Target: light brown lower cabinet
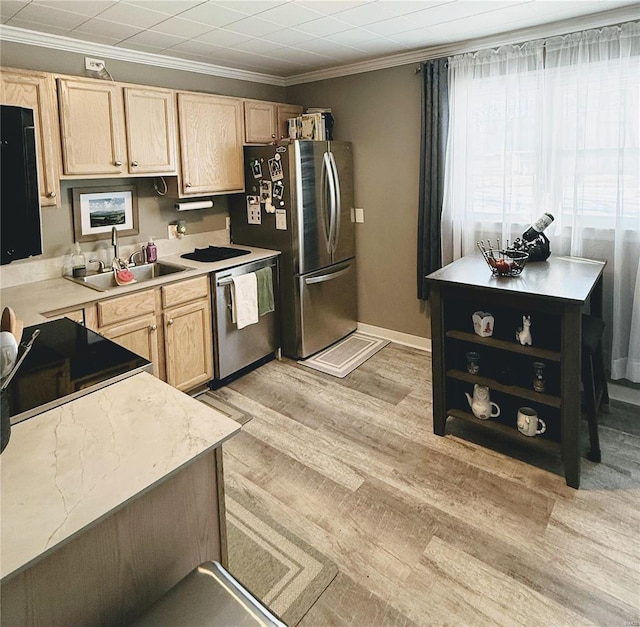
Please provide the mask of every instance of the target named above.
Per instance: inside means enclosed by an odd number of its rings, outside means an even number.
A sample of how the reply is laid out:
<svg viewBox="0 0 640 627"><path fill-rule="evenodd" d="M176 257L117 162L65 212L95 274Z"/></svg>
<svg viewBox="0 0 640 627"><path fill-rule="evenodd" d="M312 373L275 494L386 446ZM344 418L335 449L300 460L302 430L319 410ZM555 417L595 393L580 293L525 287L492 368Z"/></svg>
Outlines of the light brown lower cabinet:
<svg viewBox="0 0 640 627"><path fill-rule="evenodd" d="M79 324L83 325L85 324L84 315L84 309L75 309L73 310L59 312L51 314L45 314L48 320L54 320L63 318L67 318Z"/></svg>
<svg viewBox="0 0 640 627"><path fill-rule="evenodd" d="M157 324L155 315L152 315L109 327L102 332L102 335L150 361L153 363L153 374L159 378L159 356Z"/></svg>
<svg viewBox="0 0 640 627"><path fill-rule="evenodd" d="M166 382L175 387L182 390L188 390L208 381L213 378L213 358L210 301L200 300L195 302L167 310L163 314L165 334Z"/></svg>
<svg viewBox="0 0 640 627"><path fill-rule="evenodd" d="M85 310L86 326L151 361L153 365L153 374L184 392L213 379L213 345L209 279L207 275L173 283L152 289L139 291L102 301Z"/></svg>

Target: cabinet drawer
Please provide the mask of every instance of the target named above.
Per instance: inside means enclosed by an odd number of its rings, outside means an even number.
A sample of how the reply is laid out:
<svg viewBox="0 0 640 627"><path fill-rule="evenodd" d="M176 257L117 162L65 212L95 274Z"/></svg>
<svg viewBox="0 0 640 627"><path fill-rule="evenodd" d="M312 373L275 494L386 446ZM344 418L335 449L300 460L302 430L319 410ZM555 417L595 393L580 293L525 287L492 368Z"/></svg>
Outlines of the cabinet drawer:
<svg viewBox="0 0 640 627"><path fill-rule="evenodd" d="M175 283L168 285L162 286L161 290L162 294L162 302L163 308L170 307L202 298L207 298L209 295L209 279L207 275L200 277Z"/></svg>
<svg viewBox="0 0 640 627"><path fill-rule="evenodd" d="M98 317L98 324L101 327L131 319L155 312L155 299L153 290L147 290L97 303Z"/></svg>

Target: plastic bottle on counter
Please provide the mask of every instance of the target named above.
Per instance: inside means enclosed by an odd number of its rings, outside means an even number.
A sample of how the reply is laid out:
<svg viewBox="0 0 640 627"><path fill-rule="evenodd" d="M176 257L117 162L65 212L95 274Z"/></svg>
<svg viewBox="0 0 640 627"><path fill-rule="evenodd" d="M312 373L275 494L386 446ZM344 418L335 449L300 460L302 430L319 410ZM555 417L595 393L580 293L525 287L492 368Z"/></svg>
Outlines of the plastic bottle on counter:
<svg viewBox="0 0 640 627"><path fill-rule="evenodd" d="M85 255L82 251L78 242L76 242L75 249L71 257L71 273L74 278L85 277L86 275L86 259Z"/></svg>
<svg viewBox="0 0 640 627"><path fill-rule="evenodd" d="M157 261L157 248L153 240L153 237L149 237L149 241L145 247L145 257L147 263L153 263Z"/></svg>

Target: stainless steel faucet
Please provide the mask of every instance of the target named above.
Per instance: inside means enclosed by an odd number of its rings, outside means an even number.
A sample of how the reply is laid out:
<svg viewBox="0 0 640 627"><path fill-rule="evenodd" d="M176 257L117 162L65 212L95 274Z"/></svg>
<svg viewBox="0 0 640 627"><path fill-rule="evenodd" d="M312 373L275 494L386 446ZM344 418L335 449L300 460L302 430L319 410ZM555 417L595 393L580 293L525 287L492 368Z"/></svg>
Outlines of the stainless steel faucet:
<svg viewBox="0 0 640 627"><path fill-rule="evenodd" d="M115 226L112 227L111 236L111 243L113 247L114 253L114 260L115 260L119 258L118 249L118 245L117 230Z"/></svg>

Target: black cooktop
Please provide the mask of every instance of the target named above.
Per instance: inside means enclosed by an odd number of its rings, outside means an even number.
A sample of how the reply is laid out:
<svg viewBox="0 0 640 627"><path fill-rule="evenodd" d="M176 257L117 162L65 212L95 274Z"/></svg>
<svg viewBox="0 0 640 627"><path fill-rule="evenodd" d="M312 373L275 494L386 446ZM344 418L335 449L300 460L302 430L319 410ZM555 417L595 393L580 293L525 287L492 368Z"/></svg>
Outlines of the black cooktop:
<svg viewBox="0 0 640 627"><path fill-rule="evenodd" d="M151 363L145 359L77 323L65 318L27 327L23 330L22 343L26 344L36 329L41 330L33 345L4 394L8 395L12 425L143 370L151 371ZM24 350L21 346L19 357Z"/></svg>
<svg viewBox="0 0 640 627"><path fill-rule="evenodd" d="M208 248L200 249L196 248L194 252L182 254L181 257L195 261L202 262L214 262L249 254L252 252L248 250L226 247L209 246Z"/></svg>

